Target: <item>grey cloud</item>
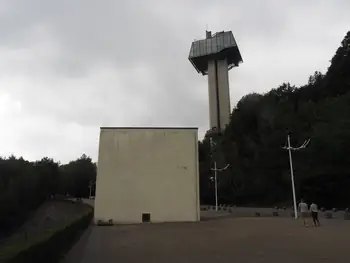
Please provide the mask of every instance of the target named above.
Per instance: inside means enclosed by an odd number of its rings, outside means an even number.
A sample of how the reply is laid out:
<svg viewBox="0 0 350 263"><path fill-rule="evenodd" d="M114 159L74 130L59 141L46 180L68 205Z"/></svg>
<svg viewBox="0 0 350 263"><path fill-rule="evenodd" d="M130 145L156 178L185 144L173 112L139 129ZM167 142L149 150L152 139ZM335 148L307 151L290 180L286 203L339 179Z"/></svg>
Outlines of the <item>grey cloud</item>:
<svg viewBox="0 0 350 263"><path fill-rule="evenodd" d="M171 1L149 0L114 1L74 0L51 1L33 0L8 0L7 12L0 12L0 53L3 59L0 63L0 92L9 92L21 103L27 116L44 116L63 129L68 129L71 134L65 133L63 137L51 130L38 134L35 129L21 138L26 144L26 151L43 151L52 147L47 153L57 152L57 156L64 156L69 150L62 149L60 145L75 145L82 151L94 152L99 126L111 125L116 126L133 125L200 126L202 135L208 124L207 80L193 69L187 58L191 41L203 37L207 23L212 31L232 30L235 36L243 56L244 64L230 72L232 105L248 92L262 92L275 87L285 80L301 85L314 70L324 70L350 23L348 13L350 2L346 0L330 1L299 1L287 2L278 0L262 1L193 1L183 0ZM91 139L79 139L85 128ZM44 118L39 120L38 127L45 124ZM31 144L38 139L38 148ZM77 127L72 128L70 123L76 123ZM58 140L62 143L48 143Z"/></svg>

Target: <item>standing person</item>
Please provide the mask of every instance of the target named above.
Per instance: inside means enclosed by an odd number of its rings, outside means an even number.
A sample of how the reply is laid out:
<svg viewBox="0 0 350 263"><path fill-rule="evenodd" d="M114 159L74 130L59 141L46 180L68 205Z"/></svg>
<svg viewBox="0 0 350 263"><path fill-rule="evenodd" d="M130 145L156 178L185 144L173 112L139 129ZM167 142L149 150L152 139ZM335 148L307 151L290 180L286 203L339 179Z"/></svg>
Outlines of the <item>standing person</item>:
<svg viewBox="0 0 350 263"><path fill-rule="evenodd" d="M318 207L316 203L315 205L314 201L310 206L310 209L313 221L315 226L320 226L320 224L318 218Z"/></svg>
<svg viewBox="0 0 350 263"><path fill-rule="evenodd" d="M303 220L304 224L304 226L308 227L307 216L308 211L308 207L307 202L306 204L302 198L301 201L299 204L299 209L301 213L301 216Z"/></svg>

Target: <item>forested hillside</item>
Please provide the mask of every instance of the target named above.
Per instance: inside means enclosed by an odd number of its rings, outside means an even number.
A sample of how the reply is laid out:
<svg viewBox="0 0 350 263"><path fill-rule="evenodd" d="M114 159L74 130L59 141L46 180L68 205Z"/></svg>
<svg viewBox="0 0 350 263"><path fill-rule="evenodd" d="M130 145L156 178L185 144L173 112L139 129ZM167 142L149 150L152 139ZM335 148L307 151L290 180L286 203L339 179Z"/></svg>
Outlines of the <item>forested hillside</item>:
<svg viewBox="0 0 350 263"><path fill-rule="evenodd" d="M306 139L311 138L310 143L307 148L297 152L293 152L293 159L297 197L318 202L320 206L331 207L350 207L350 32L348 32L333 58L326 74L315 72L309 79L306 85L299 87L286 83L264 94L250 94L243 97L238 103L232 113L230 125L220 137L219 142L217 160L220 167L227 163L232 164L228 170L219 174L219 199L221 203L243 205L290 205L292 201L290 174L288 158L288 152L280 148L286 144L287 133L291 134L291 145L300 146ZM214 184L210 181L212 162L210 155L210 149L209 138L207 137L199 144L200 167L201 203L214 203Z"/></svg>
<svg viewBox="0 0 350 263"><path fill-rule="evenodd" d="M68 194L78 197L89 197L89 188L90 182L95 182L96 172L96 166L89 157L83 155L80 158L65 165L61 165L48 157L36 162L29 162L23 159L12 156L8 158L0 158L0 239L10 233L26 220L36 208L46 200L51 198L58 194L64 195Z"/></svg>

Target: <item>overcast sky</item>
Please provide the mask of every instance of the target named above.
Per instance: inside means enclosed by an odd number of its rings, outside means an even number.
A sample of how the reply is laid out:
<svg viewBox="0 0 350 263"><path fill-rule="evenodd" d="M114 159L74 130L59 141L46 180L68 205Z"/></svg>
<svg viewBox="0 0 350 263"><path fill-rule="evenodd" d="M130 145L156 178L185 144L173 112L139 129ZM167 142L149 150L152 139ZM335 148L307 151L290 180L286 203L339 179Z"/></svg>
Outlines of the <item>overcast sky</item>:
<svg viewBox="0 0 350 263"><path fill-rule="evenodd" d="M287 81L297 85L306 83L309 75L318 70L325 72L331 59L345 34L350 28L350 0L297 0L293 1L275 0L228 0L222 1L191 0L0 0L0 155L5 156L13 154L32 160L48 156L65 163L85 153L96 160L98 148L99 126L199 126L201 137L209 127L207 79L197 73L187 59L192 40L203 38L207 28L213 31L232 30L240 49L244 63L230 71L231 103L233 107L243 95L253 92L265 92Z"/></svg>

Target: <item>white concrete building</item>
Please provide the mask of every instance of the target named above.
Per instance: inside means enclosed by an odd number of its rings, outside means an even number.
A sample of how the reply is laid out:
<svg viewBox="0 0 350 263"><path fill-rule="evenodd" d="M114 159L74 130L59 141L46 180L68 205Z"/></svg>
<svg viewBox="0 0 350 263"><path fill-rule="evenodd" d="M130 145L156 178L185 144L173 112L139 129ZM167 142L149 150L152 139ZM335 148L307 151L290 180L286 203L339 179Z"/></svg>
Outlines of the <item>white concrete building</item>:
<svg viewBox="0 0 350 263"><path fill-rule="evenodd" d="M198 153L198 128L101 128L100 135L94 217L96 223L100 220L104 222L111 220L115 223L139 223L147 221L156 222L200 221L199 188Z"/></svg>

